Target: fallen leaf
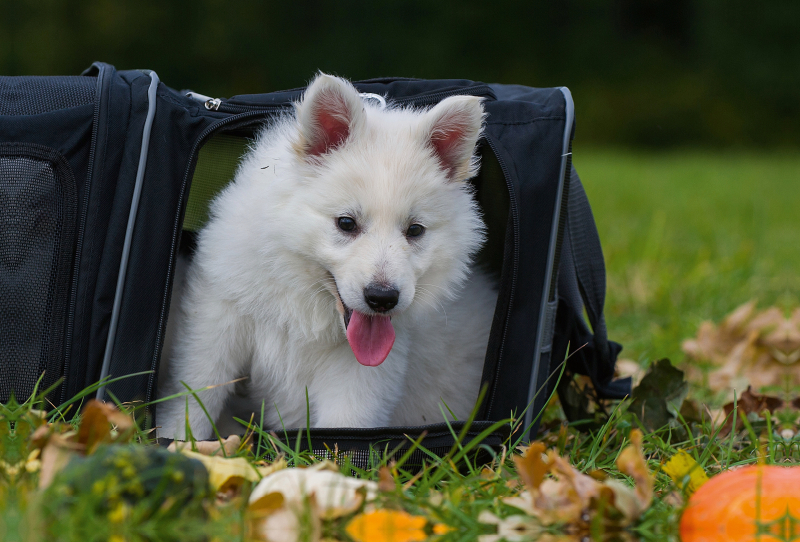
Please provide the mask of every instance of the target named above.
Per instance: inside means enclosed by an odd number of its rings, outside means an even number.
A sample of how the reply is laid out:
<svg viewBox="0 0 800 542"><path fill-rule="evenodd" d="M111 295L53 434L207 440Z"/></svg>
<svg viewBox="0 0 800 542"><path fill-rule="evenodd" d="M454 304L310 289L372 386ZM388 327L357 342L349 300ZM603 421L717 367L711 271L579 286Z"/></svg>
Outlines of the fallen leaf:
<svg viewBox="0 0 800 542"><path fill-rule="evenodd" d="M503 503L522 510L545 526L560 524L569 526L576 531L585 532L597 514L601 514L605 522L618 523L620 527L629 525L641 516L652 500L653 490L653 481L641 453L641 433L632 431L632 444L621 453L618 464L621 471L634 479L635 487L630 487L621 482L609 479L600 480L578 471L564 458L552 451L548 453L546 461L541 459L528 465L514 461L533 473L528 476L533 480L539 481L538 485L525 483L526 489L516 496L502 498ZM542 446L532 445L526 453L534 452L541 458ZM543 464L551 476L540 476ZM618 514L608 513L614 509Z"/></svg>
<svg viewBox="0 0 800 542"><path fill-rule="evenodd" d="M248 540L257 540L267 542L317 542L321 540L322 527L316 504L312 496L299 503L289 505L285 503L271 511L266 510L265 496L257 498L256 502L251 501L250 507L255 506L254 514L248 518L249 535ZM278 497L268 497L274 499Z"/></svg>
<svg viewBox="0 0 800 542"><path fill-rule="evenodd" d="M677 415L688 392L688 384L684 379L684 372L674 367L668 359L661 359L652 364L638 386L634 388L631 395L633 400L630 405L628 410L638 417L647 430L651 431L662 428L668 425L677 425Z"/></svg>
<svg viewBox="0 0 800 542"><path fill-rule="evenodd" d="M525 485L529 490L536 489L540 486L544 478L550 467L550 463L544 459L545 445L539 442L533 442L525 451L522 455L513 455L513 460L518 474Z"/></svg>
<svg viewBox="0 0 800 542"><path fill-rule="evenodd" d="M784 312L775 306L757 313L755 301L751 301L736 309L718 325L711 322L702 323L695 338L684 341L683 349L689 359L710 363L707 378L708 387L713 391L727 391L730 399L733 389L743 389L749 384L758 390L767 386L800 386L800 308L796 308L789 318L784 317ZM689 377L700 382L704 377L703 371L697 364L687 365Z"/></svg>
<svg viewBox="0 0 800 542"><path fill-rule="evenodd" d="M384 465L380 467L379 472L379 476L378 487L379 491L384 492L393 492L396 488L396 483L393 475L390 468Z"/></svg>
<svg viewBox="0 0 800 542"><path fill-rule="evenodd" d="M673 481L676 485L684 491L687 495L691 495L705 483L708 481L708 477L703 469L690 454L683 450L679 449L677 453L670 458L664 465L662 469Z"/></svg>
<svg viewBox="0 0 800 542"><path fill-rule="evenodd" d="M213 492L221 492L239 489L246 481L253 482L259 481L262 477L255 467L244 457L226 458L219 456L210 456L184 449L181 454L199 461L205 466L209 474L209 483Z"/></svg>
<svg viewBox="0 0 800 542"><path fill-rule="evenodd" d="M529 516L517 515L513 515L502 519L487 510L483 510L478 517L478 521L487 525L496 525L497 530L495 534L486 534L478 536L478 542L497 542L501 541L510 542L521 542L525 541L538 540L543 531L542 526Z"/></svg>
<svg viewBox="0 0 800 542"><path fill-rule="evenodd" d="M119 411L114 405L93 399L83 408L78 432L77 441L84 446L87 454L91 454L100 444L116 440L123 442L129 440L135 426L132 418L128 415ZM116 430L116 434L112 434L112 426Z"/></svg>
<svg viewBox="0 0 800 542"><path fill-rule="evenodd" d="M281 509L284 505L285 501L282 494L277 492L273 492L262 495L256 499L249 502L247 509L251 516L258 517L264 517Z"/></svg>
<svg viewBox="0 0 800 542"><path fill-rule="evenodd" d="M193 451L191 442L181 441L174 441L170 443L167 449L174 452L187 450L210 456L215 455L227 456L229 457L234 455L240 450L242 441L240 435L231 435L221 442L217 440L205 441L195 441Z"/></svg>
<svg viewBox="0 0 800 542"><path fill-rule="evenodd" d="M455 531L455 528L441 523L433 524L432 530L432 534L437 535L443 535Z"/></svg>
<svg viewBox="0 0 800 542"><path fill-rule="evenodd" d="M640 505L639 513L645 510L650 505L653 495L653 478L647 467L642 451L642 446L643 434L637 429L633 429L630 434L631 444L626 447L620 454L617 460L617 466L620 472L632 478L634 482L636 496Z"/></svg>
<svg viewBox="0 0 800 542"><path fill-rule="evenodd" d="M355 479L330 470L323 462L308 468L289 468L277 471L264 477L251 493L250 503L269 493L280 493L289 507L299 507L308 496L314 496L321 517L325 519L336 518L355 511L366 501L374 500L378 492L378 484L371 481Z"/></svg>
<svg viewBox="0 0 800 542"><path fill-rule="evenodd" d="M41 451L41 460L38 486L42 489L47 488L52 482L56 474L65 468L72 458L79 455L84 448L84 446L73 441L67 436L56 433L51 433Z"/></svg>
<svg viewBox="0 0 800 542"><path fill-rule="evenodd" d="M428 537L423 530L427 522L427 518L412 515L402 510L378 509L355 516L346 526L346 532L356 542L422 542Z"/></svg>
<svg viewBox="0 0 800 542"><path fill-rule="evenodd" d="M737 417L735 430L738 431L745 426L741 418L753 414L762 417L762 413L766 411L773 413L787 405L781 398L753 393L752 388L748 387L736 400ZM732 401L723 406L724 413L726 417L726 421L720 431L719 436L729 435L733 428L733 420L734 402Z"/></svg>

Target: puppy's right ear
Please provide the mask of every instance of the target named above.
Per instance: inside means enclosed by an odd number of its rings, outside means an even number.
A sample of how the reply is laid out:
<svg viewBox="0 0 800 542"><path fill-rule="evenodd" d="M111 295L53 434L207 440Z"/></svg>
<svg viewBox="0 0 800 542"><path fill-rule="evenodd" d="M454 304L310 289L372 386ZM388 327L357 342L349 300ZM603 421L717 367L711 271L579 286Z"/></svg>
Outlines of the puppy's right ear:
<svg viewBox="0 0 800 542"><path fill-rule="evenodd" d="M303 158L314 158L340 147L363 121L365 114L363 104L357 90L344 79L320 73L309 85L301 101L296 104L296 112L299 128L299 137L294 146L296 152Z"/></svg>

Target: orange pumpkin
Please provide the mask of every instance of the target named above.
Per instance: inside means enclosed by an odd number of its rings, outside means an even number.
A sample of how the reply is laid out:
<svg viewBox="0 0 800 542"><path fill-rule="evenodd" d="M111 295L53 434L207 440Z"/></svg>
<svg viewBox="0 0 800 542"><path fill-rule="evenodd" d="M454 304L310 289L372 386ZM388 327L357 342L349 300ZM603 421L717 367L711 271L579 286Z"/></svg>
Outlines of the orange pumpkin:
<svg viewBox="0 0 800 542"><path fill-rule="evenodd" d="M720 474L712 478L695 492L690 499L681 519L680 534L682 542L743 542L747 541L772 542L800 542L800 467L758 466L749 466Z"/></svg>

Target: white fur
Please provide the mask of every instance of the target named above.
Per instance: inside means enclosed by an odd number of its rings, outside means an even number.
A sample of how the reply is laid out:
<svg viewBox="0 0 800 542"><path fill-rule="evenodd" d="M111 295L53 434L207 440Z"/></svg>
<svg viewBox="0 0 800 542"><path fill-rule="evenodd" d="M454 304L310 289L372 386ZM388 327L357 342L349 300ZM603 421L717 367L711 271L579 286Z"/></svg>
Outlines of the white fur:
<svg viewBox="0 0 800 542"><path fill-rule="evenodd" d="M200 232L197 252L189 274L178 327L175 354L161 397L185 390L180 381L195 389L248 376L244 384L219 386L198 394L206 409L225 431L232 427L224 407L260 413L263 400L266 427L305 427L307 389L312 427L363 427L417 425L442 421L442 399L461 420L470 414L477 396L496 295L485 274L470 271L469 262L484 240L484 226L466 180L478 171L474 151L484 112L477 97L450 97L429 111L392 107L381 109L362 100L349 82L322 74L314 80L296 110L263 130L240 166L234 180L212 204L210 223ZM345 305L365 313L371 312L364 299L363 288L376 281L394 285L400 292L398 304L390 313L397 338L387 359L376 368L359 365L348 343L337 288ZM159 406L160 436L184 438L185 398ZM319 111L346 128L347 138L315 154L325 136ZM211 424L194 399L189 399L189 422L196 439L212 436ZM345 214L358 220L359 235L343 234L336 219ZM411 223L423 224L427 230L418 240L405 237Z"/></svg>

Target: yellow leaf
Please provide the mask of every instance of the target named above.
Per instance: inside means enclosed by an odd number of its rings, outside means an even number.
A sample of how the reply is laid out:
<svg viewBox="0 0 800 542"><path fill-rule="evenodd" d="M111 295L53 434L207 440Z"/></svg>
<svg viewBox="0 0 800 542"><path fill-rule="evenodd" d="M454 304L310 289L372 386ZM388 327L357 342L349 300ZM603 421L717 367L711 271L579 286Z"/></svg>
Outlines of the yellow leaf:
<svg viewBox="0 0 800 542"><path fill-rule="evenodd" d="M662 470L671 477L674 482L680 487L686 490L687 494L692 494L701 486L709 480L702 467L698 464L692 456L683 450L679 450L663 467Z"/></svg>
<svg viewBox="0 0 800 542"><path fill-rule="evenodd" d="M432 531L434 535L443 535L447 533L455 530L453 527L440 523L433 526Z"/></svg>
<svg viewBox="0 0 800 542"><path fill-rule="evenodd" d="M209 456L187 450L184 450L180 452L189 457L199 460L206 468L209 474L209 483L213 491L217 492L225 488L238 487L246 481L256 482L260 480L261 476L253 466L243 457L231 458L224 458L220 456Z"/></svg>
<svg viewBox="0 0 800 542"><path fill-rule="evenodd" d="M420 542L426 539L424 528L427 521L424 517L410 515L405 511L382 509L361 514L352 519L348 524L346 528L347 533L357 542Z"/></svg>

